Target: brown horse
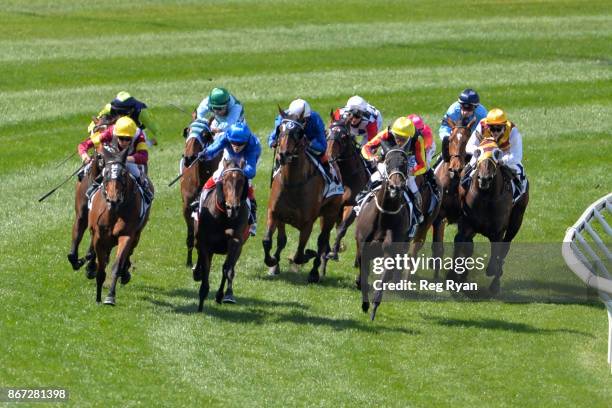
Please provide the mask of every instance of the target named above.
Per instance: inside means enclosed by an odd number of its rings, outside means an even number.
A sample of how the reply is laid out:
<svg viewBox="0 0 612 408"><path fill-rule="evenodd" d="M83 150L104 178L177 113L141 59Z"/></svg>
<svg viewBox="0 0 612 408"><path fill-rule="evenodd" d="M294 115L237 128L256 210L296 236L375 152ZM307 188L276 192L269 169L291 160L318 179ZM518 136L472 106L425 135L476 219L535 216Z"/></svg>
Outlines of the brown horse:
<svg viewBox="0 0 612 408"><path fill-rule="evenodd" d="M100 304L102 287L106 277L105 269L108 262L112 248L118 246L115 262L112 267L112 280L108 295L103 302L108 305L115 305L115 296L116 282L120 275L122 284L127 284L131 277L129 270L131 265L130 257L138 243L142 231L148 220L150 207L141 215L144 204L142 197L138 190L137 183L129 173L126 162L128 149L117 153L116 143L114 148L105 147L102 152L105 163L101 188L93 197L92 207L89 213L89 225L92 235L92 242L96 255L97 265L96 278L97 282L96 301ZM152 190L152 185L149 181L149 185Z"/></svg>
<svg viewBox="0 0 612 408"><path fill-rule="evenodd" d="M433 235L432 252L433 256L441 259L444 255L444 234L446 225L457 223L462 213L459 195L459 184L462 171L466 163L466 154L465 150L467 142L470 137L470 130L476 120L474 117L469 123L465 123L466 121L456 123L449 119L447 120L451 129L451 133L448 139L448 144L442 146L442 156L443 160L435 170L435 174L440 184L442 195L441 206L437 216L433 221ZM438 264L436 264L435 274L434 278L437 280L439 276Z"/></svg>
<svg viewBox="0 0 612 408"><path fill-rule="evenodd" d="M383 256L388 257L394 256L394 244L406 242L411 225L412 214L403 196L408 170L408 161L407 144L401 149L394 144L383 140L382 146L386 171L382 176L382 184L372 197L368 199L363 203L357 219L355 233L357 248L357 265L360 271L356 279L357 286L362 290L362 309L364 313L368 311L370 304L368 297L369 290L367 265L363 264L365 252L370 248L381 246ZM371 320L375 319L377 309L381 302L383 293L380 289L374 293L374 305L371 314ZM387 270L383 276L383 281L389 281L391 271Z"/></svg>
<svg viewBox="0 0 612 408"><path fill-rule="evenodd" d="M88 224L88 201L86 193L90 187L99 176L104 165L102 157L99 153L102 149L102 145L98 145L91 162L79 176L76 183L75 190L75 218L72 229L72 240L70 252L67 257L73 269L78 270L88 261L86 276L91 279L95 276L95 254L91 242L85 258L78 258L78 249ZM108 115L93 119L95 125L91 133L92 138L99 137L100 133L115 122L118 117Z"/></svg>
<svg viewBox="0 0 612 408"><path fill-rule="evenodd" d="M502 267L506 256L510 248L510 243L519 231L529 199L529 187L513 206L512 181L512 172L505 166L501 164L501 158L503 154L494 139L484 137L474 155L477 159L476 170L470 186L467 191L460 185L459 190L463 214L458 223L458 232L455 238L455 244L454 257L470 257L473 252L473 238L478 232L488 238L491 244L491 254L486 273L494 278L489 287L490 292L494 295L498 293L500 288L500 279L503 273ZM447 278L463 281L467 279L467 272L458 275L454 271L450 271Z"/></svg>
<svg viewBox="0 0 612 408"><path fill-rule="evenodd" d="M326 153L332 163L336 165L340 173L344 189L344 193L342 197L342 202L341 213L338 221L336 239L328 256L329 259L337 260L341 245L341 242L348 229L355 219L355 213L352 208L356 205L356 197L366 186L370 176L369 172L360 156L360 151L359 146L351 135L346 120L339 120L331 123L328 129L327 142L327 149Z"/></svg>
<svg viewBox="0 0 612 408"><path fill-rule="evenodd" d="M185 145L181 166L181 170L183 175L180 182L180 188L182 200L182 210L184 219L187 226L187 236L186 240L187 250L187 255L186 266L192 267L192 255L194 244L194 220L192 216L192 203L197 200L204 184L217 168L220 160L220 156L210 161L197 160L197 155L207 147L213 140L213 135L208 131L204 131L201 137L192 136L187 138Z"/></svg>
<svg viewBox="0 0 612 408"><path fill-rule="evenodd" d="M223 165L224 169L215 189L204 198L201 204L195 229L196 235L196 245L198 256L197 263L193 270L193 277L195 281L200 281L198 313L202 311L204 302L209 292L209 275L213 254L226 254L226 258L222 268L222 280L215 299L217 303L236 303L233 293L233 282L235 275L235 266L240 256L243 244L248 237L248 218L249 212L247 201L248 182L243 170L244 159L239 164L223 159ZM224 294L225 282L227 281L227 289Z"/></svg>
<svg viewBox="0 0 612 408"><path fill-rule="evenodd" d="M276 157L280 165L280 170L273 178L268 205L266 232L262 241L265 257L264 262L270 269L271 276L280 273L279 263L281 251L286 245L286 237L285 224L290 224L300 231L299 242L296 252L290 261L297 265L304 264L314 257L313 266L308 277L308 282L314 283L320 280L319 267L322 266L322 275L325 276L330 233L339 215L342 202L342 195L336 195L324 198L325 180L306 153L307 143L303 126L297 118L288 116L279 108L282 121L278 129L278 152ZM317 241L317 252L310 250L304 251L312 230L314 222L321 216L320 231ZM273 234L278 227L277 247L274 256L270 256Z"/></svg>

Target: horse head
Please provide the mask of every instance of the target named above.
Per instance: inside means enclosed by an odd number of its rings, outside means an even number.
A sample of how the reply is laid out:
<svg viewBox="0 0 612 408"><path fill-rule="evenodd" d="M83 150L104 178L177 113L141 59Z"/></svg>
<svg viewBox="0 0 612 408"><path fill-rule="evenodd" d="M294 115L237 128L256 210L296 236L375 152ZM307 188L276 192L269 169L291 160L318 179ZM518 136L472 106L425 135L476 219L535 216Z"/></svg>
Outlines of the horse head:
<svg viewBox="0 0 612 408"><path fill-rule="evenodd" d="M246 198L248 188L246 176L244 172L245 161L243 158L237 163L232 160L223 159L223 171L221 175L221 179L224 201L224 206L226 214L229 219L234 219L239 216L242 199Z"/></svg>
<svg viewBox="0 0 612 408"><path fill-rule="evenodd" d="M448 169L450 178L458 177L465 165L465 159L466 155L465 148L470 136L470 130L476 119L474 118L466 124L464 119L460 123L454 122L450 119L446 120L451 127L451 133L446 145L444 143L442 148L444 160L449 163Z"/></svg>
<svg viewBox="0 0 612 408"><path fill-rule="evenodd" d="M478 186L481 190L485 190L489 189L497 173L498 168L501 163L501 160L503 153L494 139L486 138L481 141L479 147L474 151L474 156L477 160L476 169L478 182Z"/></svg>
<svg viewBox="0 0 612 408"><path fill-rule="evenodd" d="M346 158L350 153L349 149L352 145L352 140L346 120L339 120L331 122L327 132L327 150L326 152L331 162L337 161L342 158Z"/></svg>
<svg viewBox="0 0 612 408"><path fill-rule="evenodd" d="M303 118L290 115L287 115L279 106L279 112L281 116L282 120L278 128L278 156L281 166L290 163L299 156L301 152L305 151L306 143Z"/></svg>
<svg viewBox="0 0 612 408"><path fill-rule="evenodd" d="M389 191L391 199L400 196L406 182L408 169L408 143L401 147L396 144L394 140L382 141L381 145L383 153L384 161L386 172L386 187Z"/></svg>
<svg viewBox="0 0 612 408"><path fill-rule="evenodd" d="M128 153L128 149L119 152L116 144L113 146L105 146L102 150L102 155L104 162L103 173L102 193L106 201L109 210L115 210L124 202L127 191L129 176L126 163Z"/></svg>

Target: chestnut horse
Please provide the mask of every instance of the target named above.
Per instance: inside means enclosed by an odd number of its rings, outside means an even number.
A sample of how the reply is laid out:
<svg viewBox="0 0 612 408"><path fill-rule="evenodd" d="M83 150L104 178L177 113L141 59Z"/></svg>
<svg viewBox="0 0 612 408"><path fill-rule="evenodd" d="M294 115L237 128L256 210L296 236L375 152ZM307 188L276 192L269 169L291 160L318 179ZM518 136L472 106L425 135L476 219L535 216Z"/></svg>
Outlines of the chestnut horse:
<svg viewBox="0 0 612 408"><path fill-rule="evenodd" d="M325 181L316 166L308 156L306 152L308 141L305 135L303 125L279 108L282 121L278 129L278 151L276 158L280 164L280 168L273 178L268 204L266 232L262 241L265 257L264 262L270 269L269 274L274 275L280 273L280 255L286 244L285 224L289 224L300 231L298 247L290 261L297 265L304 264L314 257L313 266L308 277L308 282L313 283L320 281L319 267L322 266L322 275L325 276L330 233L339 216L342 203L342 194L324 198ZM320 231L317 241L317 252L310 250L304 251L314 223L321 216ZM278 227L277 247L274 256L270 256L273 234Z"/></svg>
<svg viewBox="0 0 612 408"><path fill-rule="evenodd" d="M365 199L357 218L355 232L357 251L357 264L359 271L356 282L362 293L362 309L364 313L368 311L370 304L368 297L369 290L367 265L362 265L364 251L381 244L383 257L394 257L394 244L406 242L411 225L412 214L403 195L407 177L408 161L407 144L401 148L392 143L383 140L382 145L386 174L382 174L382 184L374 194L372 198ZM370 316L371 320L375 319L377 309L381 302L383 293L380 289L374 293L374 305ZM383 276L383 281L388 281L391 271L386 270Z"/></svg>
<svg viewBox="0 0 612 408"><path fill-rule="evenodd" d="M131 265L130 257L138 243L142 231L148 220L150 207L145 210L141 218L144 202L137 186L137 183L129 173L126 164L128 148L118 153L114 143L114 148L106 146L101 150L105 163L103 171L103 180L101 188L94 195L91 209L89 213L89 225L92 235L92 242L96 255L97 266L96 275L97 284L96 301L100 304L102 287L106 277L105 269L108 262L112 248L118 246L115 261L112 267L112 280L108 295L105 299L104 304L115 305L116 282L120 275L122 284L127 284L131 277L129 270ZM152 191L153 185L149 181L149 185Z"/></svg>
<svg viewBox="0 0 612 408"><path fill-rule="evenodd" d="M240 256L243 244L248 237L248 221L249 211L247 200L248 182L243 170L245 162L241 160L239 164L223 159L223 165L224 169L215 189L206 196L201 203L198 215L198 220L195 224L196 245L198 257L196 265L193 270L193 277L195 281L200 281L198 312L202 312L204 302L209 292L209 275L213 254L226 254L226 258L222 268L222 280L215 299L217 303L236 303L233 293L233 282L235 275L235 266ZM226 280L228 286L224 294Z"/></svg>
<svg viewBox="0 0 612 408"><path fill-rule="evenodd" d="M488 238L491 244L491 254L485 275L495 277L488 288L493 296L498 293L500 288L500 279L503 273L502 266L510 248L510 243L516 235L521 227L523 216L529 201L529 192L528 185L524 194L513 205L512 180L513 176L511 171L501 163L502 152L493 138L484 138L473 155L477 158L475 174L468 190L460 186L459 191L463 214L458 223L458 232L455 238L455 244L454 257L470 257L473 252L473 236L478 233ZM452 270L447 277L464 282L467 277L467 272L458 275Z"/></svg>
<svg viewBox="0 0 612 408"><path fill-rule="evenodd" d="M444 255L444 234L446 225L457 223L462 213L459 195L459 185L461 177L461 173L466 163L466 154L465 149L470 136L470 130L476 120L474 117L469 123L461 122L454 122L450 119L447 119L448 123L451 128L451 133L448 139L448 144L442 145L442 156L443 160L435 170L435 174L440 184L442 195L441 207L432 224L433 228L432 256L442 259ZM434 278L437 280L439 277L438 263L436 266Z"/></svg>
<svg viewBox="0 0 612 408"><path fill-rule="evenodd" d="M86 275L89 279L95 277L95 254L91 242L85 258L78 258L78 249L88 225L88 201L86 193L90 187L100 174L104 165L102 157L99 153L102 149L102 145L98 145L91 162L84 172L80 174L75 187L75 218L72 229L72 239L70 252L67 257L72 267L75 271L81 268L85 262L88 262ZM100 133L115 122L118 117L108 114L98 118L92 118L95 125L91 132L91 138L99 138Z"/></svg>
<svg viewBox="0 0 612 408"><path fill-rule="evenodd" d="M369 172L360 156L360 150L359 146L351 135L346 120L339 120L331 123L328 129L327 142L327 149L326 153L329 158L330 162L335 164L339 171L343 183L344 191L340 216L336 231L336 240L328 256L329 259L337 260L342 240L348 229L355 219L355 213L352 208L356 205L356 197L366 186L370 176Z"/></svg>
<svg viewBox="0 0 612 408"><path fill-rule="evenodd" d="M209 161L198 160L197 155L213 142L213 135L208 131L204 131L202 137L192 136L186 138L183 156L181 164L181 171L183 175L180 182L180 188L182 200L182 210L184 219L187 226L187 236L186 240L187 250L187 255L186 266L192 267L192 254L194 246L194 220L192 216L192 203L197 200L204 184L217 168L220 160L220 156Z"/></svg>

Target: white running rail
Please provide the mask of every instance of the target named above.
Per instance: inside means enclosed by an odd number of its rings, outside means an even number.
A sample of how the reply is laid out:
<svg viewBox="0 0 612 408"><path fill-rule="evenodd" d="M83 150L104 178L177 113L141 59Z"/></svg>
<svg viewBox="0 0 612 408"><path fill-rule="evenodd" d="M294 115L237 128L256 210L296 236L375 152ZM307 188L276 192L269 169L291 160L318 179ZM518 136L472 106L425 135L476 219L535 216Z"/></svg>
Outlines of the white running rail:
<svg viewBox="0 0 612 408"><path fill-rule="evenodd" d="M612 229L604 217L608 214L612 214L612 193L609 193L589 206L574 225L567 230L562 247L562 254L568 266L587 286L597 290L601 299L607 307L609 324L608 341L608 364L612 367L612 276L607 267L612 264L612 253L610 249L610 241L612 237ZM597 231L607 235L608 239L602 239Z"/></svg>

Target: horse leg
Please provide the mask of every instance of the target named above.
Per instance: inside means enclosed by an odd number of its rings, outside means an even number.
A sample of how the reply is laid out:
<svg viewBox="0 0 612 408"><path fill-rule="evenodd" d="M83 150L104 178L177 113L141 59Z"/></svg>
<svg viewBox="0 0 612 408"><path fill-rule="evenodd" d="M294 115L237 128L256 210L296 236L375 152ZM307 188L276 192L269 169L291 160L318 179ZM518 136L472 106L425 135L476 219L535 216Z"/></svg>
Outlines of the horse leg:
<svg viewBox="0 0 612 408"><path fill-rule="evenodd" d="M323 278L326 274L326 270L327 264L329 258L328 256L330 249L330 245L329 243L331 232L335 224L336 216L332 216L327 214L322 217L320 224L320 229L321 231L317 240L317 248L318 256L315 260L315 266L318 259L321 266L321 271ZM314 265L312 269L315 269Z"/></svg>
<svg viewBox="0 0 612 408"><path fill-rule="evenodd" d="M242 243L237 239L232 239L229 244L228 253L226 260L223 266L223 272L227 280L228 287L223 297L222 302L225 303L237 303L233 295L233 282L235 275L235 266L239 258L241 251L242 247Z"/></svg>
<svg viewBox="0 0 612 408"><path fill-rule="evenodd" d="M192 267L193 265L192 258L192 254L194 246L195 237L194 236L194 220L191 215L191 209L189 203L184 203L183 214L187 227L187 235L186 240L187 252L186 267Z"/></svg>
<svg viewBox="0 0 612 408"><path fill-rule="evenodd" d="M272 212L269 208L268 211L266 225L266 231L262 240L262 244L264 251L264 262L269 268L276 266L279 262L279 258L270 256L270 254L272 247L272 241L277 225L277 221L273 217ZM278 248L277 251L278 254Z"/></svg>
<svg viewBox="0 0 612 408"><path fill-rule="evenodd" d="M336 238L333 246L331 251L328 256L328 259L338 260L338 253L341 249L341 243L348 229L353 222L356 216L354 212L352 211L353 207L352 206L344 207L342 220L337 229Z"/></svg>
<svg viewBox="0 0 612 408"><path fill-rule="evenodd" d="M116 289L116 285L119 275L122 274L127 258L130 253L133 238L129 236L123 236L118 239L118 246L115 261L112 268L111 283L108 294L104 301L104 304L115 306Z"/></svg>
<svg viewBox="0 0 612 408"><path fill-rule="evenodd" d="M87 261L86 272L86 278L89 279L94 279L96 276L96 254L94 250L93 242L90 242L90 245L87 253L85 257Z"/></svg>
<svg viewBox="0 0 612 408"><path fill-rule="evenodd" d="M199 292L199 297L198 312L203 312L203 306L204 302L208 295L210 289L209 282L209 276L212 259L212 252L206 249L202 250L198 250L198 259L197 263L201 268L201 272L204 274L201 278L201 282Z"/></svg>
<svg viewBox="0 0 612 408"><path fill-rule="evenodd" d="M474 248L473 239L475 233L472 228L465 223L460 221L458 225L458 231L454 239L454 248L453 259L460 257L466 258L471 256ZM467 270L462 273L455 272L454 270L450 270L447 275L447 278L459 282L465 282L467 278L468 272Z"/></svg>
<svg viewBox="0 0 612 408"><path fill-rule="evenodd" d="M443 245L446 222L444 218L439 217L434 220L433 224L432 253L434 259L438 259L442 260L444 253L444 243ZM435 263L434 268L434 280L439 280L439 276L440 270L439 263Z"/></svg>
<svg viewBox="0 0 612 408"><path fill-rule="evenodd" d="M299 241L298 246L294 255L290 259L291 262L297 265L301 265L307 262L317 254L309 252L307 257L304 253L305 249L313 228L314 219L313 222L307 224L300 230Z"/></svg>
<svg viewBox="0 0 612 408"><path fill-rule="evenodd" d="M393 234L392 230L386 230L385 238L382 244L384 258L388 258L392 257L390 250L394 241ZM371 321L375 320L377 310L380 305L382 301L383 294L383 290L382 289L375 291L374 295L373 304L373 308L370 317ZM389 269L385 269L382 279L383 284L389 281L392 276L392 271Z"/></svg>
<svg viewBox="0 0 612 408"><path fill-rule="evenodd" d="M275 253L274 258L278 261L276 265L272 267L269 271L270 275L276 275L280 274L280 266L281 252L285 247L287 243L287 238L285 224L279 222L278 224L277 245Z"/></svg>
<svg viewBox="0 0 612 408"><path fill-rule="evenodd" d="M86 229L88 224L88 218L87 207L81 208L77 211L72 230L72 240L70 253L67 256L68 259L72 267L75 271L81 268L85 263L87 259L78 259L78 248L81 242Z"/></svg>
<svg viewBox="0 0 612 408"><path fill-rule="evenodd" d="M105 268L109 258L110 254L110 248L106 248L106 246L104 246L100 237L94 237L92 241L94 246L97 259L96 284L96 301L99 305L102 301L101 299L102 287L105 281L106 277Z"/></svg>

